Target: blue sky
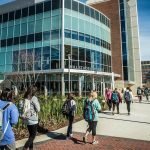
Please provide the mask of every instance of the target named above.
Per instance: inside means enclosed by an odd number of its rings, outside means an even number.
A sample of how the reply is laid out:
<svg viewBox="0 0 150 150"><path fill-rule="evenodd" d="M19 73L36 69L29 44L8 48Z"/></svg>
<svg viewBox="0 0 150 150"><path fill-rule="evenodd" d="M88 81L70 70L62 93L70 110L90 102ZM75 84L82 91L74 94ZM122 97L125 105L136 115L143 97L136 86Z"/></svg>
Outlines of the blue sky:
<svg viewBox="0 0 150 150"><path fill-rule="evenodd" d="M140 39L140 43L141 59L144 60L150 60L150 0L137 0L138 4L138 8L139 20L139 27ZM12 1L14 0L0 0L0 4L1 4ZM81 0L83 1L85 0Z"/></svg>

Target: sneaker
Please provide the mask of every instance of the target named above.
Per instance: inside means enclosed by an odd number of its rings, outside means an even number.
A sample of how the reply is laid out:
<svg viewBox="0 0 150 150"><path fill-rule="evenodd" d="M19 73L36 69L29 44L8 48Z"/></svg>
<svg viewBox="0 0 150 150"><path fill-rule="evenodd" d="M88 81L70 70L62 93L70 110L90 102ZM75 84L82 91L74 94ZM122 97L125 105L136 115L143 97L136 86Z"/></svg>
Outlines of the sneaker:
<svg viewBox="0 0 150 150"><path fill-rule="evenodd" d="M93 145L98 144L98 141L93 141L92 143Z"/></svg>
<svg viewBox="0 0 150 150"><path fill-rule="evenodd" d="M112 112L112 115L114 115L114 112Z"/></svg>
<svg viewBox="0 0 150 150"><path fill-rule="evenodd" d="M128 115L130 115L130 112L128 112Z"/></svg>
<svg viewBox="0 0 150 150"><path fill-rule="evenodd" d="M83 138L83 142L86 143L87 143L87 137L84 136Z"/></svg>
<svg viewBox="0 0 150 150"><path fill-rule="evenodd" d="M71 138L67 136L66 139L66 140L70 140Z"/></svg>
<svg viewBox="0 0 150 150"><path fill-rule="evenodd" d="M70 134L70 138L74 137L73 136L73 134Z"/></svg>

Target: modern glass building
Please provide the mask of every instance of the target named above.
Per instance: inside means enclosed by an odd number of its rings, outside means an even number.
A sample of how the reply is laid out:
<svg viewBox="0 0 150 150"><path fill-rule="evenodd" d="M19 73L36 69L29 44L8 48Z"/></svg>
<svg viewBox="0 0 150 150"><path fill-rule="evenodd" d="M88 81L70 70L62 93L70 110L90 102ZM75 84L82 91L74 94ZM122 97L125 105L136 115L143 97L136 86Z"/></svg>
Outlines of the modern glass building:
<svg viewBox="0 0 150 150"><path fill-rule="evenodd" d="M55 93L64 95L65 93L72 92L80 95L92 90L96 90L102 93L105 86L111 86L112 81L111 56L110 22L110 20L104 14L85 4L74 0L22 0L21 2L19 0L0 6L0 72L5 74L5 78L10 80L12 84L16 85L22 90L25 81L28 85L32 83L36 84L40 90L47 89L50 94L55 94Z"/></svg>

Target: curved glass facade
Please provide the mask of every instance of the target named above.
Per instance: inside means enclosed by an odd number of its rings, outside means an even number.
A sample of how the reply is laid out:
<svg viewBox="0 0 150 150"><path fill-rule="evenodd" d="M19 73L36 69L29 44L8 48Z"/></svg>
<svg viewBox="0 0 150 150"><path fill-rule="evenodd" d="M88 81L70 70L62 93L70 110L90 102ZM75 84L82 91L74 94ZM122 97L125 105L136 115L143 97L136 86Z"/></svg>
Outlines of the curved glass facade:
<svg viewBox="0 0 150 150"><path fill-rule="evenodd" d="M43 0L42 2L38 2L30 6L26 7L20 6L20 9L15 10L2 14L0 11L0 72L7 73L6 75L22 73L31 73L36 72L36 77L39 73L37 84L43 88L45 84L49 92L52 93L67 93L69 90L69 82L71 83L71 92L82 91L87 92L88 90L95 89L100 90L102 86L102 82L108 82L109 85L111 81L111 50L110 27L110 22L107 17L98 11L78 1L72 0L49 0L47 1ZM72 70L69 78L68 74L68 68ZM69 54L71 56L70 65L68 58ZM87 74L83 77L81 74ZM75 73L77 69L79 73ZM101 74L106 73L106 76Z"/></svg>

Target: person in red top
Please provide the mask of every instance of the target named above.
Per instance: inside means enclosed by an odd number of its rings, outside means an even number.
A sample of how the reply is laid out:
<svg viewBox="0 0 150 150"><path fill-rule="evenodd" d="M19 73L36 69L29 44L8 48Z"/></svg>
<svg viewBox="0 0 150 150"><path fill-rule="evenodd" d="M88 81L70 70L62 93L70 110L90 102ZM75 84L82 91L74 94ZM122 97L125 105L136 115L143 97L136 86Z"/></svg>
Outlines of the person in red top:
<svg viewBox="0 0 150 150"><path fill-rule="evenodd" d="M109 112L110 111L112 107L112 103L111 98L112 92L110 88L107 89L106 87L105 93L105 97L107 104L109 108Z"/></svg>

